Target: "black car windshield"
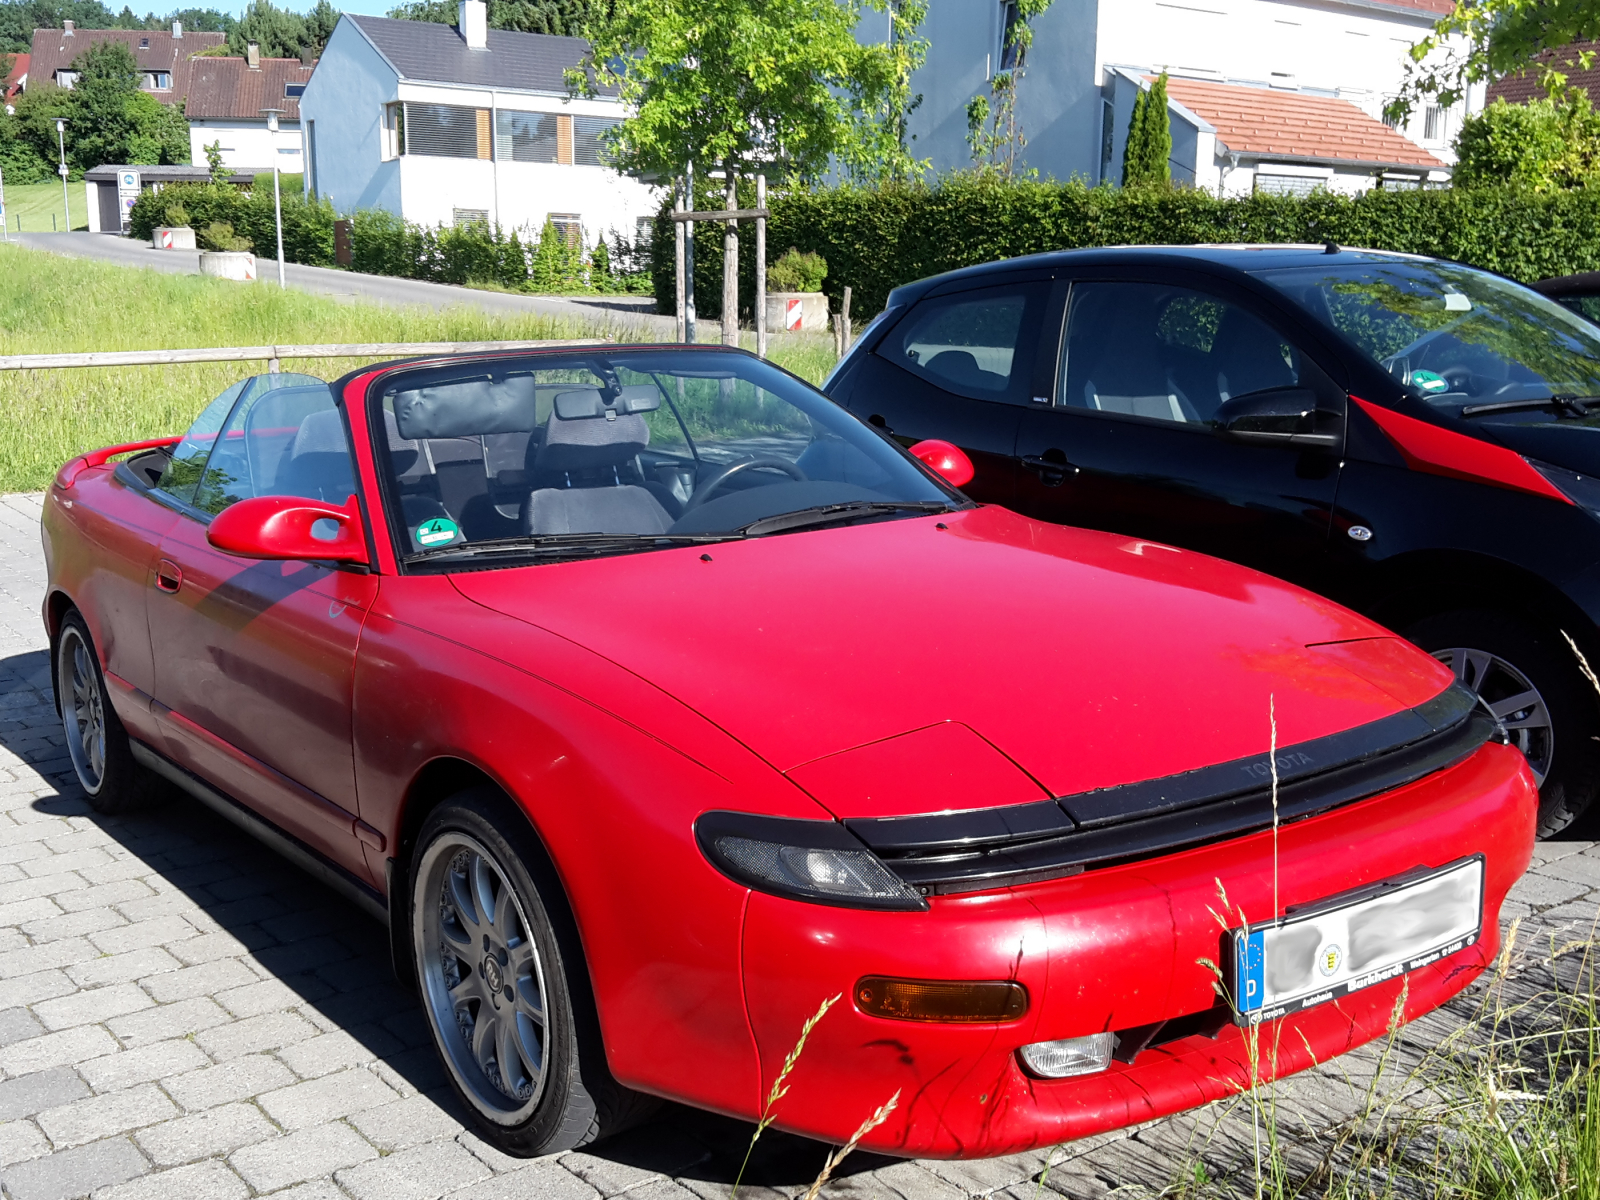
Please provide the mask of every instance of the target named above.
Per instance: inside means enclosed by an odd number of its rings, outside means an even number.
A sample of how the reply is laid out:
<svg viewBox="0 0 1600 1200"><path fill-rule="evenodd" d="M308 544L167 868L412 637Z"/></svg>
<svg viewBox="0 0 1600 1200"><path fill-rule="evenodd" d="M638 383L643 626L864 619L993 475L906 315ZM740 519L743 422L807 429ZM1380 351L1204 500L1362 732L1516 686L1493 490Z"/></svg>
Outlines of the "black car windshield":
<svg viewBox="0 0 1600 1200"><path fill-rule="evenodd" d="M967 503L811 387L751 355L711 350L611 349L424 367L391 375L374 398L372 416L385 430L378 461L387 467L387 496L413 562L485 564L528 557L547 559L627 552L941 511Z"/></svg>
<svg viewBox="0 0 1600 1200"><path fill-rule="evenodd" d="M1600 331L1572 312L1533 291L1493 275L1456 264L1423 259L1376 262L1358 262L1255 271L1255 275L1288 295L1311 315L1350 339L1412 392L1437 408L1466 417L1528 409L1527 417L1544 420L1583 415L1582 399L1600 396ZM1580 407L1551 402L1553 397L1577 397Z"/></svg>

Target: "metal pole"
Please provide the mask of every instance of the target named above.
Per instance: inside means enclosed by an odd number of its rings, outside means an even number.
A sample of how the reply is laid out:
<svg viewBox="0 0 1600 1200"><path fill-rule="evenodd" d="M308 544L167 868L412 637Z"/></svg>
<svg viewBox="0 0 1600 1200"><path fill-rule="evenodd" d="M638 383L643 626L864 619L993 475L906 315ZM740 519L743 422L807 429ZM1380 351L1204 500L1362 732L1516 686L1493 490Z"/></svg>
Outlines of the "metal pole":
<svg viewBox="0 0 1600 1200"><path fill-rule="evenodd" d="M286 288L284 258L281 206L280 176L276 143L279 129L279 115L282 110L270 109L260 110L266 117L269 136L269 148L273 155L273 171L275 222L277 245L278 280L281 289ZM276 372L275 366L268 369Z"/></svg>
<svg viewBox="0 0 1600 1200"><path fill-rule="evenodd" d="M685 343L694 343L696 339L694 285L694 222L684 222L685 234ZM694 211L693 164L691 160L686 166L687 200L688 211Z"/></svg>
<svg viewBox="0 0 1600 1200"><path fill-rule="evenodd" d="M685 222L674 220L675 302L676 323L675 328L676 340L681 343L686 341L685 272ZM683 181L679 180L675 186L674 210L678 212L685 211Z"/></svg>
<svg viewBox="0 0 1600 1200"><path fill-rule="evenodd" d="M65 220L67 232L71 232L70 205L68 194L68 168L65 162L64 149L64 127L67 120L59 118L56 121L60 159L58 170L62 181Z"/></svg>
<svg viewBox="0 0 1600 1200"><path fill-rule="evenodd" d="M766 291L766 217L757 217L755 236L755 304L756 352L758 357L766 359L768 351L768 339ZM765 211L767 204L765 174L758 174L756 181L756 208Z"/></svg>
<svg viewBox="0 0 1600 1200"><path fill-rule="evenodd" d="M722 340L725 345L738 347L739 341L738 286L738 261L739 255L737 221L731 217L724 221L724 246L722 320ZM725 210L731 213L738 208L736 191L737 179L731 159L725 166Z"/></svg>

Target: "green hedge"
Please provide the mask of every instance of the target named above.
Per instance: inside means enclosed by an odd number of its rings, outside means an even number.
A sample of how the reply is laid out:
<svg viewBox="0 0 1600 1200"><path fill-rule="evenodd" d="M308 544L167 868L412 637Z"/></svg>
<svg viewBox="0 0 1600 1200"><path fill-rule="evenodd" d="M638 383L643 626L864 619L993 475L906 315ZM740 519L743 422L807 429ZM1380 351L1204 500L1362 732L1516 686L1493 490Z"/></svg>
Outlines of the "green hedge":
<svg viewBox="0 0 1600 1200"><path fill-rule="evenodd" d="M1541 194L1498 188L1368 192L1355 198L1320 192L1304 198L1264 195L1222 200L1194 189L1121 189L959 175L932 185L795 190L769 196L768 261L791 247L822 253L830 266L824 288L836 310L845 285L852 286L852 317L868 317L881 309L892 287L959 267L1043 251L1113 245L1152 244L1325 242L1438 256L1480 266L1524 281L1600 268L1600 191L1576 190ZM717 319L721 310L722 226L703 223L696 225L696 308L701 318ZM656 220L652 270L660 311L674 311L674 241L669 212L664 208ZM740 225L741 298L747 315L753 296L753 225ZM697 209L722 208L722 199L709 187L697 199ZM753 205L753 189L739 204Z"/></svg>
<svg viewBox="0 0 1600 1200"><path fill-rule="evenodd" d="M160 190L142 191L130 214L130 232L134 238L148 239L155 228L166 225L168 208L181 203L192 227L200 230L214 221L231 223L236 235L250 239L257 257L276 258L275 217L271 185L266 183L248 191L227 183L171 184ZM333 266L333 207L326 201L306 201L298 191L282 193L284 252L287 261L325 266Z"/></svg>

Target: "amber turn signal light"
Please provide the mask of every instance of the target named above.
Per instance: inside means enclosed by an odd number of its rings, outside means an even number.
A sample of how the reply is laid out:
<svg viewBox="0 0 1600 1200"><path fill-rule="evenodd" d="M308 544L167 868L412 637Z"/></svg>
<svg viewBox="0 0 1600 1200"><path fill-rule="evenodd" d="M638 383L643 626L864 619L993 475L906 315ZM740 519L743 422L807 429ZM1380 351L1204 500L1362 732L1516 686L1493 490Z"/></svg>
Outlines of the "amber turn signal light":
<svg viewBox="0 0 1600 1200"><path fill-rule="evenodd" d="M854 989L855 1004L863 1014L899 1020L958 1023L992 1023L1016 1020L1025 1014L1028 1006L1027 992L1023 986L1013 981L939 981L867 976L860 979Z"/></svg>

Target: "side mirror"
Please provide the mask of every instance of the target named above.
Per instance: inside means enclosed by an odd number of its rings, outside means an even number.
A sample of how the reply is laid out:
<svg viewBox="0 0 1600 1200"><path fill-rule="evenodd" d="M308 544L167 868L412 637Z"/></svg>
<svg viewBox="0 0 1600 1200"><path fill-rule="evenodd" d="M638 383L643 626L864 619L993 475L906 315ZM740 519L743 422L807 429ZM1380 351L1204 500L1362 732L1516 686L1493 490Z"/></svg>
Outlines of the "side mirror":
<svg viewBox="0 0 1600 1200"><path fill-rule="evenodd" d="M1239 440L1313 447L1334 448L1338 443L1338 434L1330 429L1338 414L1319 407L1317 395L1309 388L1288 387L1262 390L1231 398L1216 409L1211 423L1218 431Z"/></svg>
<svg viewBox="0 0 1600 1200"><path fill-rule="evenodd" d="M266 496L240 500L216 516L208 527L207 540L216 548L230 554L252 559L332 561L365 565L369 563L364 532L356 499L352 494L343 507L293 496Z"/></svg>
<svg viewBox="0 0 1600 1200"><path fill-rule="evenodd" d="M963 487L972 480L975 474L975 469L970 459L960 448L949 442L939 439L928 439L918 442L909 448L909 452L938 474L954 487Z"/></svg>

